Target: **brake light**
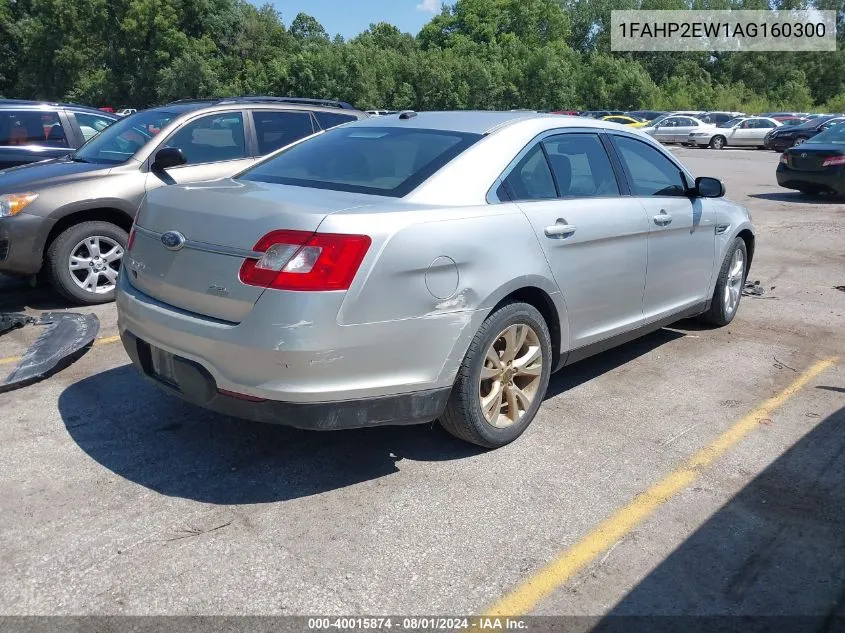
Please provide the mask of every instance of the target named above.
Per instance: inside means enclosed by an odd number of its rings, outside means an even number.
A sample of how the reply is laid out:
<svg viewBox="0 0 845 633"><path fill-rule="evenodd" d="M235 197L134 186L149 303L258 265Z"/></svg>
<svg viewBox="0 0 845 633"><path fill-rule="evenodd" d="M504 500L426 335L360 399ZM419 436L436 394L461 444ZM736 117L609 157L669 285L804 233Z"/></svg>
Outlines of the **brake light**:
<svg viewBox="0 0 845 633"><path fill-rule="evenodd" d="M823 162L823 167L845 165L845 156L832 156L827 158Z"/></svg>
<svg viewBox="0 0 845 633"><path fill-rule="evenodd" d="M132 249L135 240L136 232L134 222L133 224L128 237L126 249L128 251Z"/></svg>
<svg viewBox="0 0 845 633"><path fill-rule="evenodd" d="M788 164L788 154L785 152L781 154L779 161L782 164Z"/></svg>
<svg viewBox="0 0 845 633"><path fill-rule="evenodd" d="M279 230L270 232L258 241L253 250L263 253L260 259L246 258L240 270L240 281L245 284L283 290L308 291L327 291L348 289L371 243L370 237L363 235L326 234L298 231Z"/></svg>

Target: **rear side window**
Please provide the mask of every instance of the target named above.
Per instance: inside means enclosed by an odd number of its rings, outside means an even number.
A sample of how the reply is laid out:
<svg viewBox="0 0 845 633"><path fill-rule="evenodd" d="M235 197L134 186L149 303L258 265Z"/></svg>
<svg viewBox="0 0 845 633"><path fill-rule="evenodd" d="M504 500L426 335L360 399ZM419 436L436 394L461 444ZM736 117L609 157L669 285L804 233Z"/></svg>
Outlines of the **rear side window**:
<svg viewBox="0 0 845 633"><path fill-rule="evenodd" d="M614 135L614 142L619 151L619 156L626 168L631 178L630 183L633 195L641 197L668 196L686 196L686 189L681 174L680 168L656 149L643 142L627 137Z"/></svg>
<svg viewBox="0 0 845 633"><path fill-rule="evenodd" d="M0 145L9 146L19 146L34 145L50 147L68 147L68 141L57 112L36 110L28 111L1 110L0 115Z"/></svg>
<svg viewBox="0 0 845 633"><path fill-rule="evenodd" d="M357 117L352 115L329 112L314 112L314 115L322 129L328 129L346 123L357 120Z"/></svg>
<svg viewBox="0 0 845 633"><path fill-rule="evenodd" d="M246 158L243 116L240 112L226 112L218 114L201 117L192 121L177 131L165 142L164 147L174 147L182 149L188 164L201 164Z"/></svg>
<svg viewBox="0 0 845 633"><path fill-rule="evenodd" d="M289 144L311 135L314 131L311 115L307 112L287 111L267 111L257 110L252 113L258 141L259 155L265 155Z"/></svg>
<svg viewBox="0 0 845 633"><path fill-rule="evenodd" d="M557 192L549 164L540 144L536 144L514 167L505 179L503 185L508 197L514 201L544 200L557 198Z"/></svg>
<svg viewBox="0 0 845 633"><path fill-rule="evenodd" d="M283 151L241 174L239 179L396 197L404 196L479 139L481 135L439 130L383 127L346 127L336 128Z"/></svg>
<svg viewBox="0 0 845 633"><path fill-rule="evenodd" d="M543 141L561 197L606 197L619 196L620 192L612 165L605 149L597 134L573 133L550 137Z"/></svg>

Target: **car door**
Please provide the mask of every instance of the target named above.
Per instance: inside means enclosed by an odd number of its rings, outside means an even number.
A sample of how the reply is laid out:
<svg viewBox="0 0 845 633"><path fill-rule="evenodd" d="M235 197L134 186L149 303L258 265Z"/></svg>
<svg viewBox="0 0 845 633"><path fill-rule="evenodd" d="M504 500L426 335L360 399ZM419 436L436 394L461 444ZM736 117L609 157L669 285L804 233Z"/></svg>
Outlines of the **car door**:
<svg viewBox="0 0 845 633"><path fill-rule="evenodd" d="M753 119L753 134L751 135L749 144L756 147L763 146L765 137L769 132L777 126L775 122L771 120L763 118Z"/></svg>
<svg viewBox="0 0 845 633"><path fill-rule="evenodd" d="M753 119L746 119L737 125L731 130L727 140L729 145L740 146L747 146L755 144L755 137L756 131L754 126Z"/></svg>
<svg viewBox="0 0 845 633"><path fill-rule="evenodd" d="M184 165L167 169L166 176L150 172L146 181L146 191L168 184L180 184L229 177L251 165L255 160L254 153L249 147L247 141L244 111L224 111L197 117L190 120L175 131L157 147L157 151L166 147L173 147L181 149L187 161ZM155 151L149 160L154 161Z"/></svg>
<svg viewBox="0 0 845 633"><path fill-rule="evenodd" d="M645 280L648 236L648 219L642 207L629 197L624 196L604 143L598 133L585 131L561 131L548 135L522 152L503 181L503 188L509 198L519 206L530 221L566 303L569 325L571 350L582 347L636 327L642 322L642 297Z"/></svg>
<svg viewBox="0 0 845 633"><path fill-rule="evenodd" d="M687 141L690 133L697 130L699 126L697 121L688 117L678 117L676 125L674 128L672 136L672 142L679 143L683 143Z"/></svg>
<svg viewBox="0 0 845 633"><path fill-rule="evenodd" d="M612 139L625 172L632 194L646 212L649 224L647 273L643 302L643 311L646 322L656 321L703 303L706 299L715 256L715 212L705 199L691 199L687 194L688 185L692 184L682 168L663 151L649 143L627 135L613 134Z"/></svg>
<svg viewBox="0 0 845 633"><path fill-rule="evenodd" d="M676 128L681 117L668 117L656 127L653 136L658 141L666 143L673 142L676 137Z"/></svg>

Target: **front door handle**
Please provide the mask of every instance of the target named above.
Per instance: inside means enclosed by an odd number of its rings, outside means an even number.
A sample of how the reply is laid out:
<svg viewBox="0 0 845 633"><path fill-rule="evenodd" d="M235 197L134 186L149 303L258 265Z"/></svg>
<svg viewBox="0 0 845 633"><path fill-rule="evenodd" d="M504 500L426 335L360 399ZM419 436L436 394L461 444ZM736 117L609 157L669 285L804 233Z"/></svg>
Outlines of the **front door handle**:
<svg viewBox="0 0 845 633"><path fill-rule="evenodd" d="M659 214L654 216L654 222L659 226L666 226L672 222L672 216L668 214L665 210L661 210Z"/></svg>
<svg viewBox="0 0 845 633"><path fill-rule="evenodd" d="M563 238L568 237L575 233L577 227L574 225L562 223L557 223L554 225L545 227L544 232L547 237L554 238Z"/></svg>

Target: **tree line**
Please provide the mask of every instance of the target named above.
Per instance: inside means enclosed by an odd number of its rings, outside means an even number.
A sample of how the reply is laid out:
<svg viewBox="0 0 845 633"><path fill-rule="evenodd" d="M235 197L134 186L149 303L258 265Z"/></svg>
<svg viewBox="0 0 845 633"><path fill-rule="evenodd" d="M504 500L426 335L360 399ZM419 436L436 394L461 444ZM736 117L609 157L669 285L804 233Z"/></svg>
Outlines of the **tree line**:
<svg viewBox="0 0 845 633"><path fill-rule="evenodd" d="M290 95L340 99L362 108L417 109L712 109L754 112L780 110L845 112L845 26L842 0L461 0L447 5L416 35L404 33L388 23L377 23L353 39L331 38L317 20L302 12L287 23L271 5L257 7L244 0L0 0L0 95L18 98L64 100L94 105L145 107L182 98L253 94ZM745 9L798 8L811 4L820 9L838 9L838 51L813 53L614 53L610 51L610 9Z"/></svg>

